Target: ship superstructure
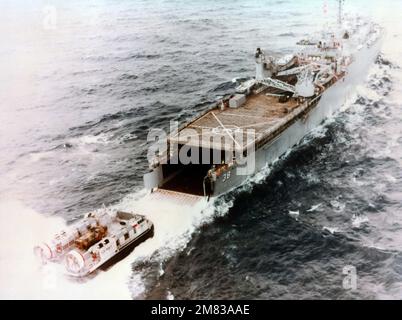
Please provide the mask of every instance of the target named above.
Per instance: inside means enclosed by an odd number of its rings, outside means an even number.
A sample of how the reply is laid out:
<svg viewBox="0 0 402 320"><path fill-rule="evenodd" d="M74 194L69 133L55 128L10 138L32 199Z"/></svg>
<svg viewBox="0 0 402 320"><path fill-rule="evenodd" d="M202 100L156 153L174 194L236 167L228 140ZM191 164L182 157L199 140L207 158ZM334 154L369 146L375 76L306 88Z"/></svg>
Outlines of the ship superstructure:
<svg viewBox="0 0 402 320"><path fill-rule="evenodd" d="M249 176L266 166L271 164L299 141L326 118L336 112L353 92L355 87L365 76L369 67L377 56L380 48L382 31L378 25L358 20L353 28L346 30L341 27L335 32L325 32L315 39L305 39L298 42L300 50L294 54L277 57L268 56L261 48L257 48L255 55L256 77L239 84L234 93L217 102L214 106L183 125L168 137L168 147L166 152L157 156L151 163L149 173L144 176L145 187L155 192L172 192L204 197L217 196L239 185Z"/></svg>

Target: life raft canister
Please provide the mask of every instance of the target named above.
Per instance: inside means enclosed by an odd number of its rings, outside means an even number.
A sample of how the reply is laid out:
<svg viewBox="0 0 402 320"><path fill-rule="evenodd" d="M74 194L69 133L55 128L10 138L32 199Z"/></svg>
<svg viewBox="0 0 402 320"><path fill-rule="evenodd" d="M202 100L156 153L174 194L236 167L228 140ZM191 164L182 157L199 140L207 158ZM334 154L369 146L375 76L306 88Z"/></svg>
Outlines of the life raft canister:
<svg viewBox="0 0 402 320"><path fill-rule="evenodd" d="M62 253L63 250L61 244L60 243L56 245L56 252L58 253Z"/></svg>

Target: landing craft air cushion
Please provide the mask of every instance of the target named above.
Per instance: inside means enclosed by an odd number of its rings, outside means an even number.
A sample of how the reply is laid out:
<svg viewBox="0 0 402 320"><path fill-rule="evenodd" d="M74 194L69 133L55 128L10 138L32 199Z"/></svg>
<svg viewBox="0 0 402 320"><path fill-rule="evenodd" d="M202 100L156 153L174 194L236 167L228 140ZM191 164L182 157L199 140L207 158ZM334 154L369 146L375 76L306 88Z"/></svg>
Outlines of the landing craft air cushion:
<svg viewBox="0 0 402 320"><path fill-rule="evenodd" d="M124 253L137 244L153 236L153 223L141 215L102 208L102 209L89 213L81 220L55 235L49 242L38 245L34 248L34 252L44 263L49 262L64 262L66 268L67 274L78 277L87 275L102 266L106 264L119 255Z"/></svg>

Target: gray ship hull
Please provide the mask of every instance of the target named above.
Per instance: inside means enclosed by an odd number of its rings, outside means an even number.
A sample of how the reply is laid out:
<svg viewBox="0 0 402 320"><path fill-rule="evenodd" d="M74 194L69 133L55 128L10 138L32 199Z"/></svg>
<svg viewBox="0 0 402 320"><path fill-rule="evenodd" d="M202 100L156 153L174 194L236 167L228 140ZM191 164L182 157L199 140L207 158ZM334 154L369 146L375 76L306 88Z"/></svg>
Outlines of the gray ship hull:
<svg viewBox="0 0 402 320"><path fill-rule="evenodd" d="M379 40L369 48L362 48L355 56L354 62L348 67L347 74L344 79L337 82L323 93L315 107L304 117L300 118L286 129L278 136L273 140L264 145L255 151L255 170L248 175L238 175L236 172L236 166L232 167L229 173L218 177L214 184L213 197L218 196L228 191L241 185L251 176L266 167L271 165L282 156L290 149L296 145L310 132L322 124L325 119L334 115L352 96L355 92L356 86L364 81L367 76L369 68L373 64L379 53L381 46L381 40Z"/></svg>

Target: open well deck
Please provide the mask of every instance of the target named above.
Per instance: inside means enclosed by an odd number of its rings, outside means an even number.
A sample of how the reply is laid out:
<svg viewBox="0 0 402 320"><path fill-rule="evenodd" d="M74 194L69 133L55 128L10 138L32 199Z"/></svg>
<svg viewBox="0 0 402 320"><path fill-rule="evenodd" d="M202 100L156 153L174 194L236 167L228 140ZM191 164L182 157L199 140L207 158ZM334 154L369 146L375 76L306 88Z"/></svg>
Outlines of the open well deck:
<svg viewBox="0 0 402 320"><path fill-rule="evenodd" d="M255 135L253 142L262 138L269 133L271 129L284 121L291 113L297 109L300 105L296 99L292 98L285 102L279 102L278 96L267 95L266 89L264 92L248 96L246 101L240 108L226 108L222 111L219 107L211 110L188 124L177 134L169 138L170 142L195 146L199 142L199 146L207 149L211 148L219 150L232 150L234 146L245 149L247 138L247 129L255 129Z"/></svg>

